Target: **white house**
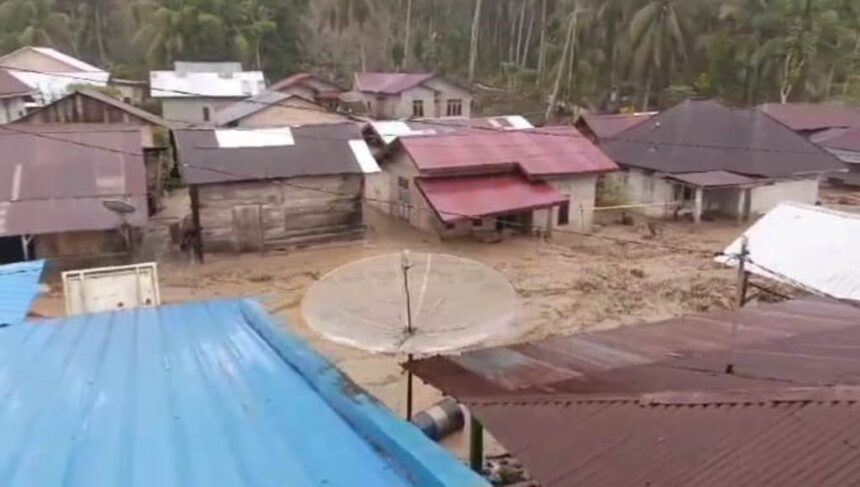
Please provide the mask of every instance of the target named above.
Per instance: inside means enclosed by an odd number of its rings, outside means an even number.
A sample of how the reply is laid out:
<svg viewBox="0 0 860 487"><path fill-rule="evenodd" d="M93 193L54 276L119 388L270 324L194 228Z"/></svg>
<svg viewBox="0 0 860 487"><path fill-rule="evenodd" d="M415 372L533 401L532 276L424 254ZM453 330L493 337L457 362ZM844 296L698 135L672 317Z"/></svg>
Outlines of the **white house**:
<svg viewBox="0 0 860 487"><path fill-rule="evenodd" d="M601 143L601 148L625 170L606 179L618 183L630 204L644 205L641 211L654 216L664 216L681 211L691 211L696 222L707 214L732 216L741 219L765 213L784 200L812 204L818 201L819 182L824 175L846 171L844 164L834 156L759 110L729 108L711 100L688 100L666 111L648 118Z"/></svg>
<svg viewBox="0 0 860 487"><path fill-rule="evenodd" d="M215 113L239 101L256 95L265 90L265 80L262 71L243 71L240 63L228 62L215 63L207 62L174 62L174 71L151 71L150 76L151 97L160 100L162 105L162 115L166 120L206 124L214 122Z"/></svg>

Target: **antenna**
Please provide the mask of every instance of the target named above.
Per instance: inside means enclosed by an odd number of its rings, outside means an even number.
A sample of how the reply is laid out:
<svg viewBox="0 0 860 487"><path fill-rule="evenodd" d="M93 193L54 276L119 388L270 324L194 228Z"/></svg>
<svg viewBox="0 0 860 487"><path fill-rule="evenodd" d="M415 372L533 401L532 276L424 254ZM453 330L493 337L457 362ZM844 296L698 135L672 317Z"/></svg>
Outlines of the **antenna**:
<svg viewBox="0 0 860 487"><path fill-rule="evenodd" d="M520 302L516 292L508 280L498 272L478 262L449 255L403 251L399 253L382 255L349 263L330 272L311 287L303 299L301 310L307 324L329 340L366 351L407 357L407 417L412 413L412 377L408 365L416 355L448 354L510 342L523 334L527 330L519 319Z"/></svg>

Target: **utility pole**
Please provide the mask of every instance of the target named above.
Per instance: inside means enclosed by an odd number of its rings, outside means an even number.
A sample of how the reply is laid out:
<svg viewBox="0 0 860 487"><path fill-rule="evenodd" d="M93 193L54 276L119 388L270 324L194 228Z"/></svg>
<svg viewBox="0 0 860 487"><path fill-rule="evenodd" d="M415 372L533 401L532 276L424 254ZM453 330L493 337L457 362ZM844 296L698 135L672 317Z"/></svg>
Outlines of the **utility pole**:
<svg viewBox="0 0 860 487"><path fill-rule="evenodd" d="M748 274L746 271L746 263L748 259L749 252L748 247L748 237L745 235L741 237L741 248L738 257L738 269L735 301L734 305L735 311L734 318L732 324L729 348L729 359L725 371L728 374L734 374L734 368L736 345L737 334L740 323L740 310L745 304L748 285Z"/></svg>

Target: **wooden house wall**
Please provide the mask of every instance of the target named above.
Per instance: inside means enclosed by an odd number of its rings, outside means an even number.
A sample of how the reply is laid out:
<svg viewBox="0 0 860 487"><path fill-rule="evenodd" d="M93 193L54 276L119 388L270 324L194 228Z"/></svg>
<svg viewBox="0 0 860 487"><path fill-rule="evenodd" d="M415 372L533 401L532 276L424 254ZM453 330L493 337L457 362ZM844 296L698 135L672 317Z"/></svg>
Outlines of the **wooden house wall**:
<svg viewBox="0 0 860 487"><path fill-rule="evenodd" d="M100 123L149 124L125 111L89 97L77 94L58 101L34 112L25 119L19 122L24 123Z"/></svg>
<svg viewBox="0 0 860 487"><path fill-rule="evenodd" d="M286 180L241 182L204 185L195 188L202 246L205 252L237 252L275 249L322 241L355 238L363 234L362 206L361 201L363 179L361 175L341 175L335 176L294 178ZM302 186L316 190L298 188L290 184Z"/></svg>

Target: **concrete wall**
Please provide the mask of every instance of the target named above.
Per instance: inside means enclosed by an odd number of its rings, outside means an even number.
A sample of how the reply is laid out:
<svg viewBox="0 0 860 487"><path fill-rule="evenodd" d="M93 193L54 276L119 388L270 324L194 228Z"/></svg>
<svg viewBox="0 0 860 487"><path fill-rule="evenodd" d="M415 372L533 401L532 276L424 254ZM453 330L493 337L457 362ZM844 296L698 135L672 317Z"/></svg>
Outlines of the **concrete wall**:
<svg viewBox="0 0 860 487"><path fill-rule="evenodd" d="M413 101L418 100L423 101L424 109L424 118L438 118L447 116L447 100L452 99L461 99L462 111L460 117L471 118L471 108L473 97L469 92L457 86L440 79L434 79L396 95L378 95L356 92L349 92L348 98L365 104L370 103L369 116L381 119L404 119L413 117Z"/></svg>
<svg viewBox="0 0 860 487"><path fill-rule="evenodd" d="M637 212L653 217L661 217L668 216L672 211L669 205L675 201L675 185L663 179L664 175L660 173L646 171L634 168L629 168L619 172L603 176L607 182L612 182L616 183L626 198L627 204L634 205L656 205L637 209Z"/></svg>
<svg viewBox="0 0 860 487"><path fill-rule="evenodd" d="M295 178L284 181L252 181L198 186L199 214L204 252L231 252L256 251L359 236L363 230L361 197L362 175L336 176ZM303 189L288 185L291 183L319 190Z"/></svg>
<svg viewBox="0 0 860 487"><path fill-rule="evenodd" d="M751 216L762 214L767 212L783 201L790 201L809 204L814 204L818 201L819 187L819 177L812 177L807 179L788 180L780 181L764 186L752 188L751 193L750 210Z"/></svg>
<svg viewBox="0 0 860 487"><path fill-rule="evenodd" d="M547 212L552 212L552 221L554 229L568 229L572 231L590 231L593 223L596 192L597 176L571 176L567 177L550 179L548 183L561 193L569 196L568 215L568 225L559 225L559 212L563 209L559 207L534 211L534 226L544 227L547 220Z"/></svg>
<svg viewBox="0 0 860 487"><path fill-rule="evenodd" d="M190 97L188 98L165 98L161 99L162 111L162 116L168 121L180 121L196 123L214 123L214 120L216 112L244 98L206 98ZM203 115L203 108L208 106L210 115L210 122L205 122Z"/></svg>
<svg viewBox="0 0 860 487"><path fill-rule="evenodd" d="M381 164L383 171L368 177L365 183L365 196L376 201L368 203L374 207L388 214L406 221L417 228L430 232L436 232L440 228L440 223L432 208L417 187L414 180L419 174L417 169L407 155L403 151L399 151ZM401 177L408 182L408 189L401 189L399 183Z"/></svg>
<svg viewBox="0 0 860 487"><path fill-rule="evenodd" d="M26 113L25 100L21 97L14 97L12 98L4 98L0 99L0 123L8 123L18 119Z"/></svg>
<svg viewBox="0 0 860 487"><path fill-rule="evenodd" d="M282 104L269 107L238 121L238 127L253 128L279 126L292 126L314 124L336 123L350 121L349 118L332 111L327 111L321 106L303 99L291 98Z"/></svg>

